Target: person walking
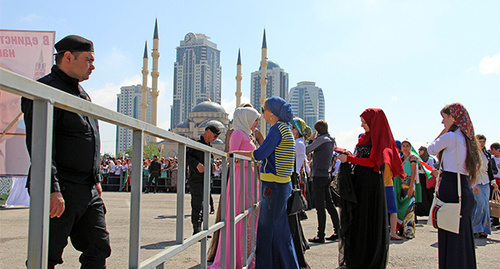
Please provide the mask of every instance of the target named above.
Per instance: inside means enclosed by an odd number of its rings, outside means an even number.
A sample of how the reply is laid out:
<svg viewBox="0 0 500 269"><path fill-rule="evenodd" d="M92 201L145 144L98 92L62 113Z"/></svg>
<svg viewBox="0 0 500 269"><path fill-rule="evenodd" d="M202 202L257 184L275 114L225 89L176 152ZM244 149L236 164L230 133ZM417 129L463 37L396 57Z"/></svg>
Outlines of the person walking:
<svg viewBox="0 0 500 269"><path fill-rule="evenodd" d="M186 164L190 171L188 181L190 187L191 199L191 220L193 227L193 235L201 231L201 225L203 221L203 197L204 175L205 170L204 163L204 152L189 147L186 152ZM206 145L210 146L210 143L217 139L221 132L221 131L216 125L210 125L205 128L205 132L196 141ZM211 206L213 212L213 201L210 194ZM211 173L211 167L208 167L206 172Z"/></svg>
<svg viewBox="0 0 500 269"><path fill-rule="evenodd" d="M51 181L48 259L48 268L53 268L58 264L63 264L62 254L70 236L74 248L82 253L79 259L82 268L106 268L106 258L110 256L111 250L105 218L106 210L101 195L101 178L99 174L100 154L100 139L98 123L97 119L64 110L60 108L54 108L53 123L52 166ZM94 69L94 49L92 41L77 35L68 35L55 44L56 53L55 60L56 64L52 67L51 72L37 81L90 102L90 97L79 83L87 80ZM26 145L31 157L32 149L33 125L33 100L22 97L21 105L26 127ZM31 179L38 180L41 175L32 174L30 169L27 186L29 188Z"/></svg>
<svg viewBox="0 0 500 269"><path fill-rule="evenodd" d="M154 180L154 193L158 192L157 191L158 181L160 177L162 164L161 163L156 155L153 156L153 160L151 163L149 167L149 171L150 175L149 176L148 185L146 190L145 193L151 192L151 185Z"/></svg>

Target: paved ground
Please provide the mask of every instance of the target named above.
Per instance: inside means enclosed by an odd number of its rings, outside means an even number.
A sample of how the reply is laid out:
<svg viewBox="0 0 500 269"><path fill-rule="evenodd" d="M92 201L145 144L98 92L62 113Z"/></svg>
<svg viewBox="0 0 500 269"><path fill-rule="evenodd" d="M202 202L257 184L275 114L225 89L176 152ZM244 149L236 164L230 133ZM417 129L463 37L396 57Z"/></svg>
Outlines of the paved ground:
<svg viewBox="0 0 500 269"><path fill-rule="evenodd" d="M142 261L175 244L175 193L143 194L143 207L141 237L141 257ZM391 242L390 248L388 268L437 268L437 232L431 227L425 224L423 219L417 225L416 238L399 242ZM0 209L0 268L23 268L27 250L28 219L29 208L11 208L9 209ZM130 204L130 193L107 192L103 194L108 212L107 217L108 229L111 235L112 254L108 261L108 268L128 268L128 247ZM476 239L476 252L478 268L500 268L498 259L500 251L500 231L493 229L492 235L487 239ZM313 268L337 268L338 245L336 241L323 244L312 244L311 249L306 252L306 259ZM167 262L167 268L198 268L200 261L200 244L196 244ZM69 244L64 254L64 264L57 268L79 268L78 258L79 254ZM316 233L317 222L315 209L307 212L309 219L302 221L304 232L307 237L313 237ZM190 217L186 216L185 234L191 234ZM186 197L185 213L190 215L189 193ZM329 220L327 224L327 230L332 231L332 225ZM212 214L210 218L212 224L215 218ZM218 201L218 195L214 195L214 200Z"/></svg>

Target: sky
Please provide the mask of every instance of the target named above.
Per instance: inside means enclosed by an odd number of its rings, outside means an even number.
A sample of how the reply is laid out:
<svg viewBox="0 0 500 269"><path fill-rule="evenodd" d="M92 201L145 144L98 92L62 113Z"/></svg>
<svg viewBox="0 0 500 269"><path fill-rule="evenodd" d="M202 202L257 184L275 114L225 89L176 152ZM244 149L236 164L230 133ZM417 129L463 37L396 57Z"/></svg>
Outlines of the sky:
<svg viewBox="0 0 500 269"><path fill-rule="evenodd" d="M409 140L415 148L432 142L443 128L439 112L447 103L462 102L469 112L476 131L487 136L487 148L493 142L500 142L500 15L500 1L361 0L289 1L98 1L14 1L0 0L0 29L19 30L56 31L56 42L68 34L82 35L94 42L96 67L89 80L81 83L95 103L116 110L116 99L121 87L142 83L141 69L145 40L151 51L155 18L157 19L160 43L158 125L166 129L170 128L170 111L173 89L173 71L177 48L188 32L202 33L210 37L221 52L222 80L222 103L231 118L235 105L237 49L241 49L242 65L242 101L249 100L251 73L259 69L263 30L266 30L268 59L280 65L289 75L290 88L302 81L312 81L323 90L326 102L326 117L330 134L336 138L338 146L352 150L362 130L359 115L367 108L381 108L385 111L395 139ZM116 127L101 121L102 152L115 152ZM149 67L151 72L152 61L150 56Z"/></svg>

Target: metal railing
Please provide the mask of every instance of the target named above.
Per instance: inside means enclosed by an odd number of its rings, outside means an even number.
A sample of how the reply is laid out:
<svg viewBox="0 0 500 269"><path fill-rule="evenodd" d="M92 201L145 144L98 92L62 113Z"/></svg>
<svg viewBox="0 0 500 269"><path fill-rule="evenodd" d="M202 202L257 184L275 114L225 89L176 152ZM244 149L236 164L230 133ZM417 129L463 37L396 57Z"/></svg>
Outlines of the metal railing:
<svg viewBox="0 0 500 269"><path fill-rule="evenodd" d="M244 225L243 234L243 257L249 257L242 262L244 268L252 261L255 251L255 226L249 224L250 213L255 212L258 202L245 207L245 195L240 196L241 212L235 212L234 184L230 184L229 201L226 196L227 181L223 180L221 185L221 221L209 227L209 202L204 202L202 231L184 240L184 213L186 166L186 146L203 151L205 155L204 167L211 167L211 155L221 156L222 162L222 177L227 178L229 161L230 173L228 181L234 182L236 160L240 160L240 178L244 177L244 164L248 162L256 172L258 164L250 158L239 155L227 154L221 151L131 117L116 112L43 84L0 68L0 89L33 100L33 141L31 158L32 162L31 174L36 176L31 181L31 198L29 217L28 259L27 262L28 268L47 268L49 217L49 207L53 120L53 111L54 107L95 118L106 122L133 130L132 166L141 168L132 170L132 178L141 180L132 180L130 215L129 268L165 268L167 260L199 241L201 242L200 261L202 269L207 267L207 236L220 229L221 247L221 268L236 268L236 250L235 224L242 221ZM141 238L140 233L141 229L142 161L145 134L161 138L178 144L177 208L176 217L176 244L169 248L141 262L140 257ZM254 189L251 188L251 180L248 180L246 195L250 201L257 193L257 173L253 175ZM204 173L204 201L209 201L210 173ZM247 228L251 229L251 253L247 254ZM226 221L226 205L228 201L230 205L230 218ZM226 265L226 251L229 247L230 264ZM225 224L230 226L230 234L226 235ZM241 194L245 193L245 186L241 183ZM256 222L256 214L252 214L252 224ZM228 235L230 239L230 246L225 244ZM251 169L247 169L249 179L252 175Z"/></svg>

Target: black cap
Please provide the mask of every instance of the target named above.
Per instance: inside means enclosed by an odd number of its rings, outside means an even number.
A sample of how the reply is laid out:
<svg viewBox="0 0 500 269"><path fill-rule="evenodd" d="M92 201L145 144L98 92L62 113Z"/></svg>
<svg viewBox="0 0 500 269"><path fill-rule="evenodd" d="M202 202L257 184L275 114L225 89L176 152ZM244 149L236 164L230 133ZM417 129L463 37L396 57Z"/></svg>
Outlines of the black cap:
<svg viewBox="0 0 500 269"><path fill-rule="evenodd" d="M209 130L213 133L217 135L220 135L221 131L217 126L213 125L208 125L205 130Z"/></svg>
<svg viewBox="0 0 500 269"><path fill-rule="evenodd" d="M75 52L80 51L88 51L92 52L94 51L93 42L87 39L80 36L74 35L70 35L65 37L55 44L55 48L58 54L67 51Z"/></svg>

